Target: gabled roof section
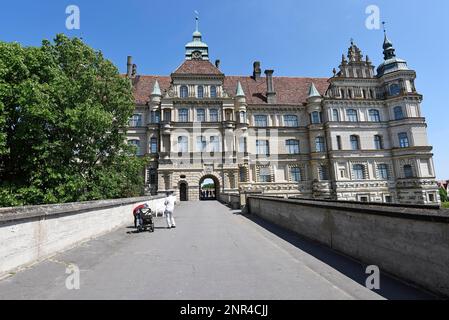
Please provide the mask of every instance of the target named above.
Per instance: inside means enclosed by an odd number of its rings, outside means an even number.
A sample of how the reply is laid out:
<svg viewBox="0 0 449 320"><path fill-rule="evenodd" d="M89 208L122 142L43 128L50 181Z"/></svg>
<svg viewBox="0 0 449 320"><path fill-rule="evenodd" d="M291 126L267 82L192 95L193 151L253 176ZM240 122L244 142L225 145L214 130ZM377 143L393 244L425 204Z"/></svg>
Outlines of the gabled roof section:
<svg viewBox="0 0 449 320"><path fill-rule="evenodd" d="M172 75L202 75L223 76L223 73L217 68L208 60L186 60L174 71Z"/></svg>
<svg viewBox="0 0 449 320"><path fill-rule="evenodd" d="M162 93L170 87L171 81L170 76L153 76L138 76L133 79L133 93L135 100L136 104L141 105L145 105L150 100L150 96L153 91L156 81L156 79L159 84L159 86Z"/></svg>

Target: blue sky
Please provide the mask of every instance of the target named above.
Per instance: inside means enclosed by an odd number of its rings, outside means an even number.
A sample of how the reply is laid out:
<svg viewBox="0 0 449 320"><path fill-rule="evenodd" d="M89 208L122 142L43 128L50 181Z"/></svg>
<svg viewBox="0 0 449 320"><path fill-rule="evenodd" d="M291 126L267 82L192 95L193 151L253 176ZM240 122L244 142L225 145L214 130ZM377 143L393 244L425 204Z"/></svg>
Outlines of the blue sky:
<svg viewBox="0 0 449 320"><path fill-rule="evenodd" d="M187 1L119 0L45 0L33 1L15 0L2 3L0 9L0 41L17 41L25 45L39 45L43 39L52 39L56 33L65 33L71 36L80 36L90 45L100 50L125 73L127 55L132 55L140 73L168 75L183 61L184 44L190 40L194 25L194 10L198 10L201 16L200 27L204 41L208 43L212 60L221 59L221 68L225 74L242 75L251 74L253 60L260 60L263 68L275 69L275 75L328 77L332 75L332 68L338 67L342 54L347 52L350 38L354 38L364 54L368 54L376 66L381 62L383 34L381 30L369 30L365 27L366 7L373 4L380 8L381 20L386 20L389 36L395 45L398 56L408 61L410 67L417 71L417 88L424 96L422 111L427 120L430 143L434 146L436 170L439 179L449 179L449 166L445 162L449 157L449 127L447 123L449 104L446 96L449 92L449 21L449 0L397 0L393 1L357 0L191 0ZM81 30L70 31L65 28L66 7L72 4L78 5L81 11Z"/></svg>

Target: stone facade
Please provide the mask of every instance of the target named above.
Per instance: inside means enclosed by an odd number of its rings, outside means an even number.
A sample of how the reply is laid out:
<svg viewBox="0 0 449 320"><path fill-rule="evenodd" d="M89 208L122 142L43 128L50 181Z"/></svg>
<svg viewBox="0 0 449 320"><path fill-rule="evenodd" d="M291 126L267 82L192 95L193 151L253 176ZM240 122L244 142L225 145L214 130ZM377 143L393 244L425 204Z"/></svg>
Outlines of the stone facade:
<svg viewBox="0 0 449 320"><path fill-rule="evenodd" d="M405 61L397 58L392 43L384 36L384 63L375 70L368 57L352 42L339 67L331 78L273 77L274 70L265 70L263 78L259 62L255 62L251 76L228 76L221 73L218 59L213 65L209 60L209 48L202 40L202 34L197 29L193 35L193 41L186 45L185 61L169 76L144 76L132 71L132 60L128 60L128 76L133 84L136 103L136 110L128 129L128 141L137 146L140 154L150 157L145 176L146 192L153 194L174 190L179 200L199 200L200 183L206 178L214 179L218 193L258 192L271 195L378 202L391 202L420 204L439 203L432 155L432 147L428 145L425 120L422 115L420 106L422 98L414 86L415 71L409 69Z"/></svg>

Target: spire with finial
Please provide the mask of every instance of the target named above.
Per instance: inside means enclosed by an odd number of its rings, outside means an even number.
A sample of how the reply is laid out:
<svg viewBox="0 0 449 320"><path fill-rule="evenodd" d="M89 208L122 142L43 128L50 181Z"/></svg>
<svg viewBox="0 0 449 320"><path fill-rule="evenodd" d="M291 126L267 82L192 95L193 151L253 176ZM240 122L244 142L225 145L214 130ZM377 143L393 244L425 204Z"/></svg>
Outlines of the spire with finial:
<svg viewBox="0 0 449 320"><path fill-rule="evenodd" d="M244 97L245 95L245 93L244 92L240 81L238 81L236 92L236 97Z"/></svg>
<svg viewBox="0 0 449 320"><path fill-rule="evenodd" d="M317 97L321 97L321 96L313 82L312 82L309 89L309 93L308 98Z"/></svg>
<svg viewBox="0 0 449 320"><path fill-rule="evenodd" d="M186 46L186 55L185 53L186 60L209 60L208 45L202 41L202 35L199 29L199 13L195 9L195 30L193 33L193 41L189 42Z"/></svg>
<svg viewBox="0 0 449 320"><path fill-rule="evenodd" d="M393 58L396 57L395 52L395 50L393 46L393 43L388 39L386 30L385 25L387 23L383 22L382 22L384 34L384 41L383 46L384 52L384 60L388 60Z"/></svg>
<svg viewBox="0 0 449 320"><path fill-rule="evenodd" d="M161 96L161 90L159 85L158 80L156 80L154 85L153 90L151 94L152 95L156 95Z"/></svg>

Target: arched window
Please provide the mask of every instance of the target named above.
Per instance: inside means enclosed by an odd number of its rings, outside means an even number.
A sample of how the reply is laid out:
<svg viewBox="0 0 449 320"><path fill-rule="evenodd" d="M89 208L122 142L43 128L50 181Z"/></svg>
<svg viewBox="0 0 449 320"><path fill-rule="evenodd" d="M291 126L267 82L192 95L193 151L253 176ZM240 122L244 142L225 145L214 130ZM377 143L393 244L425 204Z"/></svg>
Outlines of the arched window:
<svg viewBox="0 0 449 320"><path fill-rule="evenodd" d="M370 109L372 110L369 110L369 121L374 122L378 122L382 121L380 119L380 114L379 110L374 109Z"/></svg>
<svg viewBox="0 0 449 320"><path fill-rule="evenodd" d="M347 113L347 118L349 122L358 122L358 119L357 110L353 109L348 109L346 113Z"/></svg>
<svg viewBox="0 0 449 320"><path fill-rule="evenodd" d="M295 115L284 115L284 125L287 127L297 127L299 126L298 117Z"/></svg>
<svg viewBox="0 0 449 320"><path fill-rule="evenodd" d="M197 90L197 94L198 98L203 98L204 96L204 88L201 84L200 86L198 86Z"/></svg>
<svg viewBox="0 0 449 320"><path fill-rule="evenodd" d="M355 164L354 166L353 164L353 168L354 178L356 180L365 180L365 166L360 164Z"/></svg>
<svg viewBox="0 0 449 320"><path fill-rule="evenodd" d="M405 164L403 168L404 172L404 177L408 179L414 177L413 169L411 165L407 164L406 166Z"/></svg>
<svg viewBox="0 0 449 320"><path fill-rule="evenodd" d="M394 108L394 119L396 120L400 120L404 118L403 109L401 106L398 106Z"/></svg>
<svg viewBox="0 0 449 320"><path fill-rule="evenodd" d="M182 85L180 88L180 97L183 98L188 98L189 94L188 91L188 87L186 85Z"/></svg>
<svg viewBox="0 0 449 320"><path fill-rule="evenodd" d="M383 149L383 144L382 137L379 135L375 135L374 138L374 143L375 149L379 150Z"/></svg>
<svg viewBox="0 0 449 320"><path fill-rule="evenodd" d="M311 113L311 123L314 124L319 124L321 123L321 119L320 114L318 111L315 111Z"/></svg>
<svg viewBox="0 0 449 320"><path fill-rule="evenodd" d="M178 152L180 153L184 153L188 152L188 137L186 136L179 136L178 139Z"/></svg>
<svg viewBox="0 0 449 320"><path fill-rule="evenodd" d="M298 154L300 153L299 140L290 139L286 141L286 147L289 154Z"/></svg>
<svg viewBox="0 0 449 320"><path fill-rule="evenodd" d="M316 147L315 145L316 152L325 152L325 144L324 137L316 137L315 141Z"/></svg>
<svg viewBox="0 0 449 320"><path fill-rule="evenodd" d="M399 144L400 148L408 148L410 146L408 138L408 134L404 132L398 134Z"/></svg>
<svg viewBox="0 0 449 320"><path fill-rule="evenodd" d="M350 137L351 149L354 150L360 150L360 144L359 137L356 135L351 135Z"/></svg>
<svg viewBox="0 0 449 320"><path fill-rule="evenodd" d="M333 109L333 121L338 122L340 121L339 114L339 113L337 109Z"/></svg>
<svg viewBox="0 0 449 320"><path fill-rule="evenodd" d="M212 98L216 98L217 96L217 90L216 86L211 86L210 89L210 97Z"/></svg>

